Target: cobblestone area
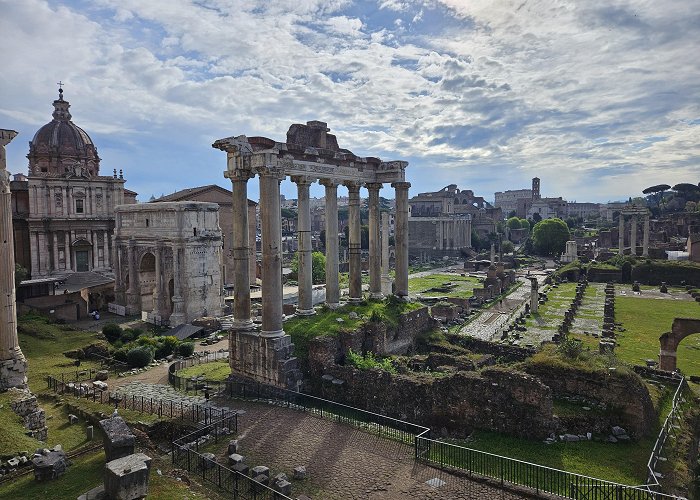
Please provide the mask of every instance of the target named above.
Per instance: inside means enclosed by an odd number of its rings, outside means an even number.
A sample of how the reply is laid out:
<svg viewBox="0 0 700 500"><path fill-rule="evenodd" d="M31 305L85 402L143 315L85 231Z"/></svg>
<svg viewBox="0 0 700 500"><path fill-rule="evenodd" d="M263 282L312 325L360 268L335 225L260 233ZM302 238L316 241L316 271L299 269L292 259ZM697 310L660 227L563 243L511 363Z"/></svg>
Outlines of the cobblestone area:
<svg viewBox="0 0 700 500"><path fill-rule="evenodd" d="M485 483L466 479L414 462L413 447L386 439L343 425L293 410L256 403L218 400L217 404L246 412L239 419L239 453L246 457L248 466L267 465L274 474L285 471L290 477L294 467L302 465L307 468L308 478L305 482L293 482L293 498L304 493L314 499L360 499L364 500L389 499L516 499L529 497L500 489ZM436 478L445 483L440 486L430 486L425 482Z"/></svg>
<svg viewBox="0 0 700 500"><path fill-rule="evenodd" d="M205 398L201 396L193 396L187 395L179 391L168 385L158 384L150 384L137 381L134 381L118 387L116 391L120 396L129 398L133 396L139 398L159 400L166 402L172 402L177 405L205 404Z"/></svg>
<svg viewBox="0 0 700 500"><path fill-rule="evenodd" d="M570 332L576 334L584 335L601 334L603 328L603 324L605 297L605 284L601 283L589 283L571 327Z"/></svg>

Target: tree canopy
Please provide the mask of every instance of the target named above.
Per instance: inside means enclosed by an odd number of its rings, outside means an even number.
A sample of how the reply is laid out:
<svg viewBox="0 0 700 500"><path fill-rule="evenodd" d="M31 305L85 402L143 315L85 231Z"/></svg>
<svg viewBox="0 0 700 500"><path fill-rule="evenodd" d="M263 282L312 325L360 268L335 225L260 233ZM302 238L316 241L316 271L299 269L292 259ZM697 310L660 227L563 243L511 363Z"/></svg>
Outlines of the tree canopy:
<svg viewBox="0 0 700 500"><path fill-rule="evenodd" d="M312 280L313 284L320 284L325 282L325 270L326 256L321 252L312 252ZM295 253L290 266L294 275L298 277L298 272L299 262L298 258L299 254Z"/></svg>
<svg viewBox="0 0 700 500"><path fill-rule="evenodd" d="M662 192L671 189L671 186L666 184L658 184L660 185L656 185L645 188L642 192L644 194L653 194Z"/></svg>
<svg viewBox="0 0 700 500"><path fill-rule="evenodd" d="M522 227L520 219L514 216L509 218L508 219L506 223L506 224L509 229L519 229Z"/></svg>
<svg viewBox="0 0 700 500"><path fill-rule="evenodd" d="M532 232L532 236L535 250L538 254L550 256L555 256L561 254L564 250L567 242L570 238L570 233L567 224L562 220L557 218L543 220L535 225Z"/></svg>

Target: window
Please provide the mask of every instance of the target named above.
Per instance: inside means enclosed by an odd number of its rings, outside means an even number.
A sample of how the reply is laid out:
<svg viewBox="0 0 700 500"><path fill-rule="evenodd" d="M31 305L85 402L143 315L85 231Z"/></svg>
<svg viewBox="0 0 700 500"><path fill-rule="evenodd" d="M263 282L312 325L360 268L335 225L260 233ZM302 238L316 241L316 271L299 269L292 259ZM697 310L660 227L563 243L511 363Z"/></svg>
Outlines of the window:
<svg viewBox="0 0 700 500"><path fill-rule="evenodd" d="M76 213L84 213L84 200L80 199L77 199L76 202Z"/></svg>

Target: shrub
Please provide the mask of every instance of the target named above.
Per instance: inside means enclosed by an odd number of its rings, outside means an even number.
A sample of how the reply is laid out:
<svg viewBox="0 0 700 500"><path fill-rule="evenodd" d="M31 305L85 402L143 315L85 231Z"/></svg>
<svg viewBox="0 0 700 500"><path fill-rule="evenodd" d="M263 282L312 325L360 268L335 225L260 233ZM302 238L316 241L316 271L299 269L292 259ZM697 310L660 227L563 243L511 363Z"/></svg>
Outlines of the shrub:
<svg viewBox="0 0 700 500"><path fill-rule="evenodd" d="M133 348L126 354L127 362L130 367L140 368L146 366L153 361L153 350L147 347L143 346L141 347Z"/></svg>
<svg viewBox="0 0 700 500"><path fill-rule="evenodd" d="M116 341L121 337L123 332L121 328L118 324L114 323L106 323L102 329L102 333L105 337L110 343L114 343Z"/></svg>
<svg viewBox="0 0 700 500"><path fill-rule="evenodd" d="M391 373L396 373L396 369L392 363L391 358L377 359L375 358L373 352L368 352L364 357L361 353L356 353L351 349L348 353L347 359L350 365L354 366L359 369L365 370L374 368L378 368Z"/></svg>
<svg viewBox="0 0 700 500"><path fill-rule="evenodd" d="M159 337L160 341L157 345L155 355L156 359L161 359L166 357L174 353L176 349L180 342L176 337L172 336L162 336L164 337Z"/></svg>
<svg viewBox="0 0 700 500"><path fill-rule="evenodd" d="M193 342L183 342L178 345L177 350L177 354L184 357L188 357L193 355L195 347Z"/></svg>
<svg viewBox="0 0 700 500"><path fill-rule="evenodd" d="M112 352L112 356L114 360L124 363L127 363L127 349L119 348L120 349L116 349Z"/></svg>
<svg viewBox="0 0 700 500"><path fill-rule="evenodd" d="M583 343L576 339L565 339L558 347L559 352L565 357L569 359L577 359L582 354L583 350Z"/></svg>

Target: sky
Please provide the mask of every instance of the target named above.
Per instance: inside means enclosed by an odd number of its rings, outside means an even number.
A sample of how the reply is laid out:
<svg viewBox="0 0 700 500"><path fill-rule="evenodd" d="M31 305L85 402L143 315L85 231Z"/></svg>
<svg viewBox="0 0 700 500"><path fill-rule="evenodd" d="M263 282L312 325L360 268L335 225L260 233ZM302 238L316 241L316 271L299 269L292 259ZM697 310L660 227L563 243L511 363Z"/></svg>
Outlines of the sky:
<svg viewBox="0 0 700 500"><path fill-rule="evenodd" d="M21 133L8 147L8 170L26 173L28 144L37 128L50 121L59 81L64 82L64 98L70 102L74 122L90 134L101 158L101 173L109 176L114 168L123 170L127 188L139 193L139 201L189 187L215 183L230 188L223 176L226 154L210 147L216 139L242 134L284 141L289 124L317 120L326 122L341 146L359 155L410 162L406 174L412 193L435 191L451 183L492 201L495 191L528 188L532 177L540 177L542 196L561 196L570 201L604 202L638 196L647 185L700 181L700 17L697 0L548 0L364 0L96 0L86 1L0 0L0 127ZM285 180L281 191L289 198L296 197L295 185ZM249 197L258 199L258 182L249 182ZM315 184L311 196L322 196L323 188ZM393 198L393 189L384 188L381 196Z"/></svg>

